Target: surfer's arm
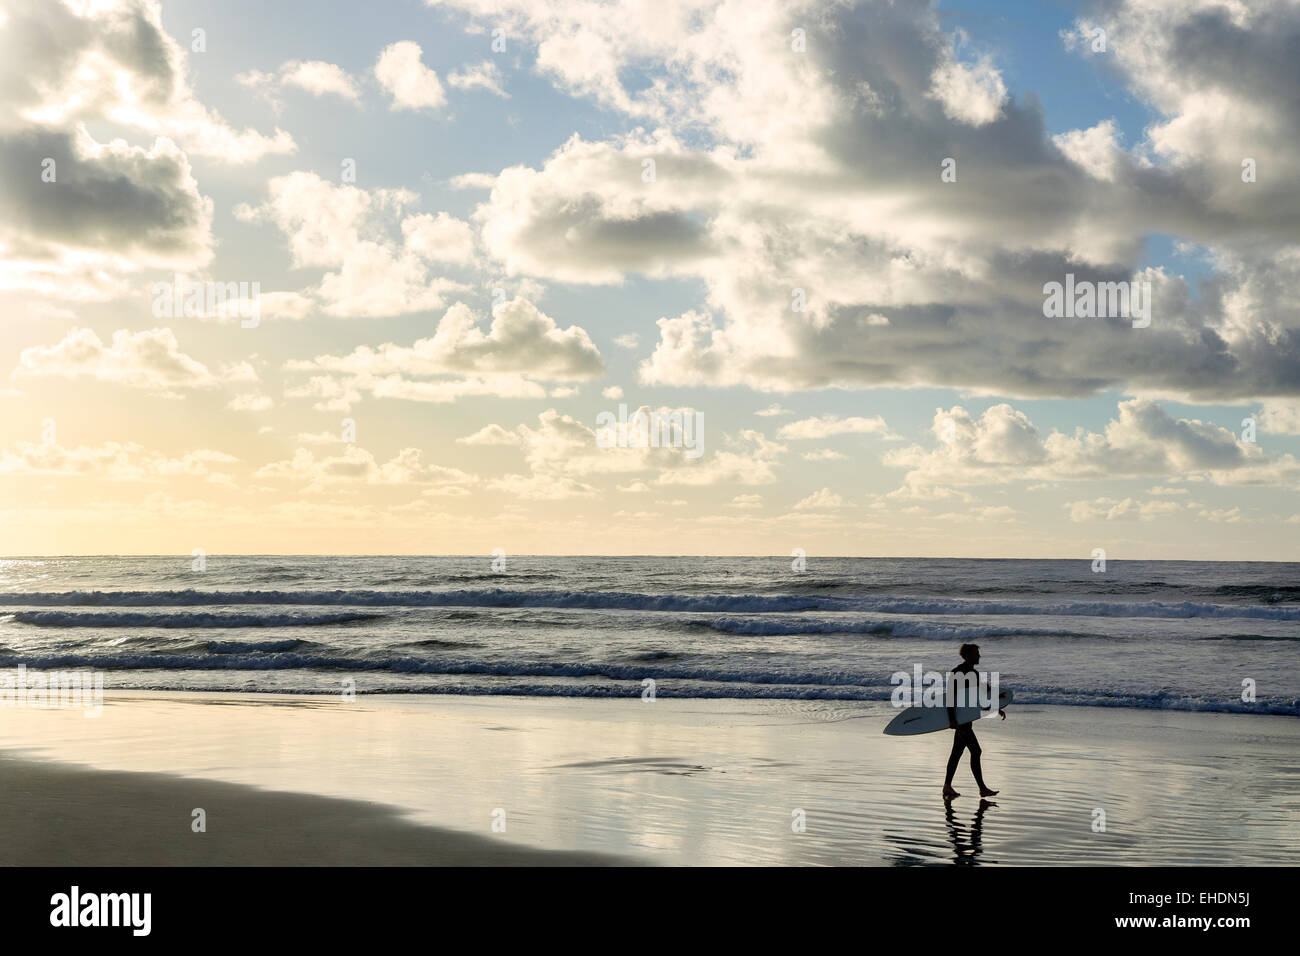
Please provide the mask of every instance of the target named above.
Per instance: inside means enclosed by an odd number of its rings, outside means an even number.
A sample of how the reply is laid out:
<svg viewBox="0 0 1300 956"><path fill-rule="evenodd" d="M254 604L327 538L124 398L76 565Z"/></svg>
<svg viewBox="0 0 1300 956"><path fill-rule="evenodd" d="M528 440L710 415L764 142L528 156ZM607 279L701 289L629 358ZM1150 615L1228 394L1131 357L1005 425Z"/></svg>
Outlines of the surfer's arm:
<svg viewBox="0 0 1300 956"><path fill-rule="evenodd" d="M1006 717L1005 711L1000 709L998 712L1001 719L1005 721Z"/></svg>

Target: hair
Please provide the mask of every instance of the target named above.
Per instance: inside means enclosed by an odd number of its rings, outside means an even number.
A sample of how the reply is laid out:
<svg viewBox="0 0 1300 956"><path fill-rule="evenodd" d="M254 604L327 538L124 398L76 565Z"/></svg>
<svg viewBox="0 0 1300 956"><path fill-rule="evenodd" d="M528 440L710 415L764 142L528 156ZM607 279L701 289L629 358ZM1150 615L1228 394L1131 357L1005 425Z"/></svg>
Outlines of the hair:
<svg viewBox="0 0 1300 956"><path fill-rule="evenodd" d="M977 652L979 649L979 645L972 643L963 643L959 649L959 654L964 660L968 658L971 652Z"/></svg>

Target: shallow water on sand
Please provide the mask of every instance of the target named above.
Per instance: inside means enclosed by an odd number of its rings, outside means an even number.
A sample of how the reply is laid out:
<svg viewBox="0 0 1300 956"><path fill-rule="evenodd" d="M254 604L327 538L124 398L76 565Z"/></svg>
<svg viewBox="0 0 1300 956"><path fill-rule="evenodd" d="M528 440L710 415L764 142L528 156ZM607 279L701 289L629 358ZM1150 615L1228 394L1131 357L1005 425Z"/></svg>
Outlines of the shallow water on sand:
<svg viewBox="0 0 1300 956"><path fill-rule="evenodd" d="M987 781L1002 793L981 805L965 762L955 781L964 796L946 806L938 795L951 734L896 739L880 733L893 711L880 703L810 701L616 701L521 698L372 697L345 704L323 698L134 693L107 701L101 718L87 720L75 711L10 710L0 734L0 745L24 756L82 763L104 769L165 771L186 776L380 802L400 808L413 820L539 848L608 852L648 862L693 864L924 865L1293 864L1300 861L1300 726L1291 718L1011 705L1007 721L978 722ZM507 822L504 834L491 828L497 817Z"/></svg>

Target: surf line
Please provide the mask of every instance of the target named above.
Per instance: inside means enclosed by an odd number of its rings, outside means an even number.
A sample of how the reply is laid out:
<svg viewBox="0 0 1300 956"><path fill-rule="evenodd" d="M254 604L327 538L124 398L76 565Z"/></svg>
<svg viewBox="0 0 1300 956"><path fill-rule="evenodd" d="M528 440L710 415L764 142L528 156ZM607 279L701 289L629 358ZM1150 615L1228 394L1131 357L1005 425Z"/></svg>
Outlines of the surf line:
<svg viewBox="0 0 1300 956"><path fill-rule="evenodd" d="M995 671L976 673L943 673L936 671L923 671L921 664L915 664L912 672L898 671L891 675L890 683L897 685L891 695L891 701L895 707L921 706L932 707L977 707L983 711L995 706L999 699L1000 674Z"/></svg>

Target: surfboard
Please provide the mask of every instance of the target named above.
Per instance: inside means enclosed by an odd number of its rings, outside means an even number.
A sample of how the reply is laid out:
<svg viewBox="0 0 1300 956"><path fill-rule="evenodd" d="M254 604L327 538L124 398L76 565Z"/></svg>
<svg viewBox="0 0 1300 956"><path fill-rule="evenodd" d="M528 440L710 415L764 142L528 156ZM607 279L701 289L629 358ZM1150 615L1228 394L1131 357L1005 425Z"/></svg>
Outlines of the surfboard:
<svg viewBox="0 0 1300 956"><path fill-rule="evenodd" d="M895 716L883 730L885 735L916 735L950 729L946 707L908 706ZM987 717L996 716L998 710L1010 704L1013 698L1013 692L1008 688L1000 688L999 707L982 710L977 707L959 707L955 709L956 721L960 724Z"/></svg>

